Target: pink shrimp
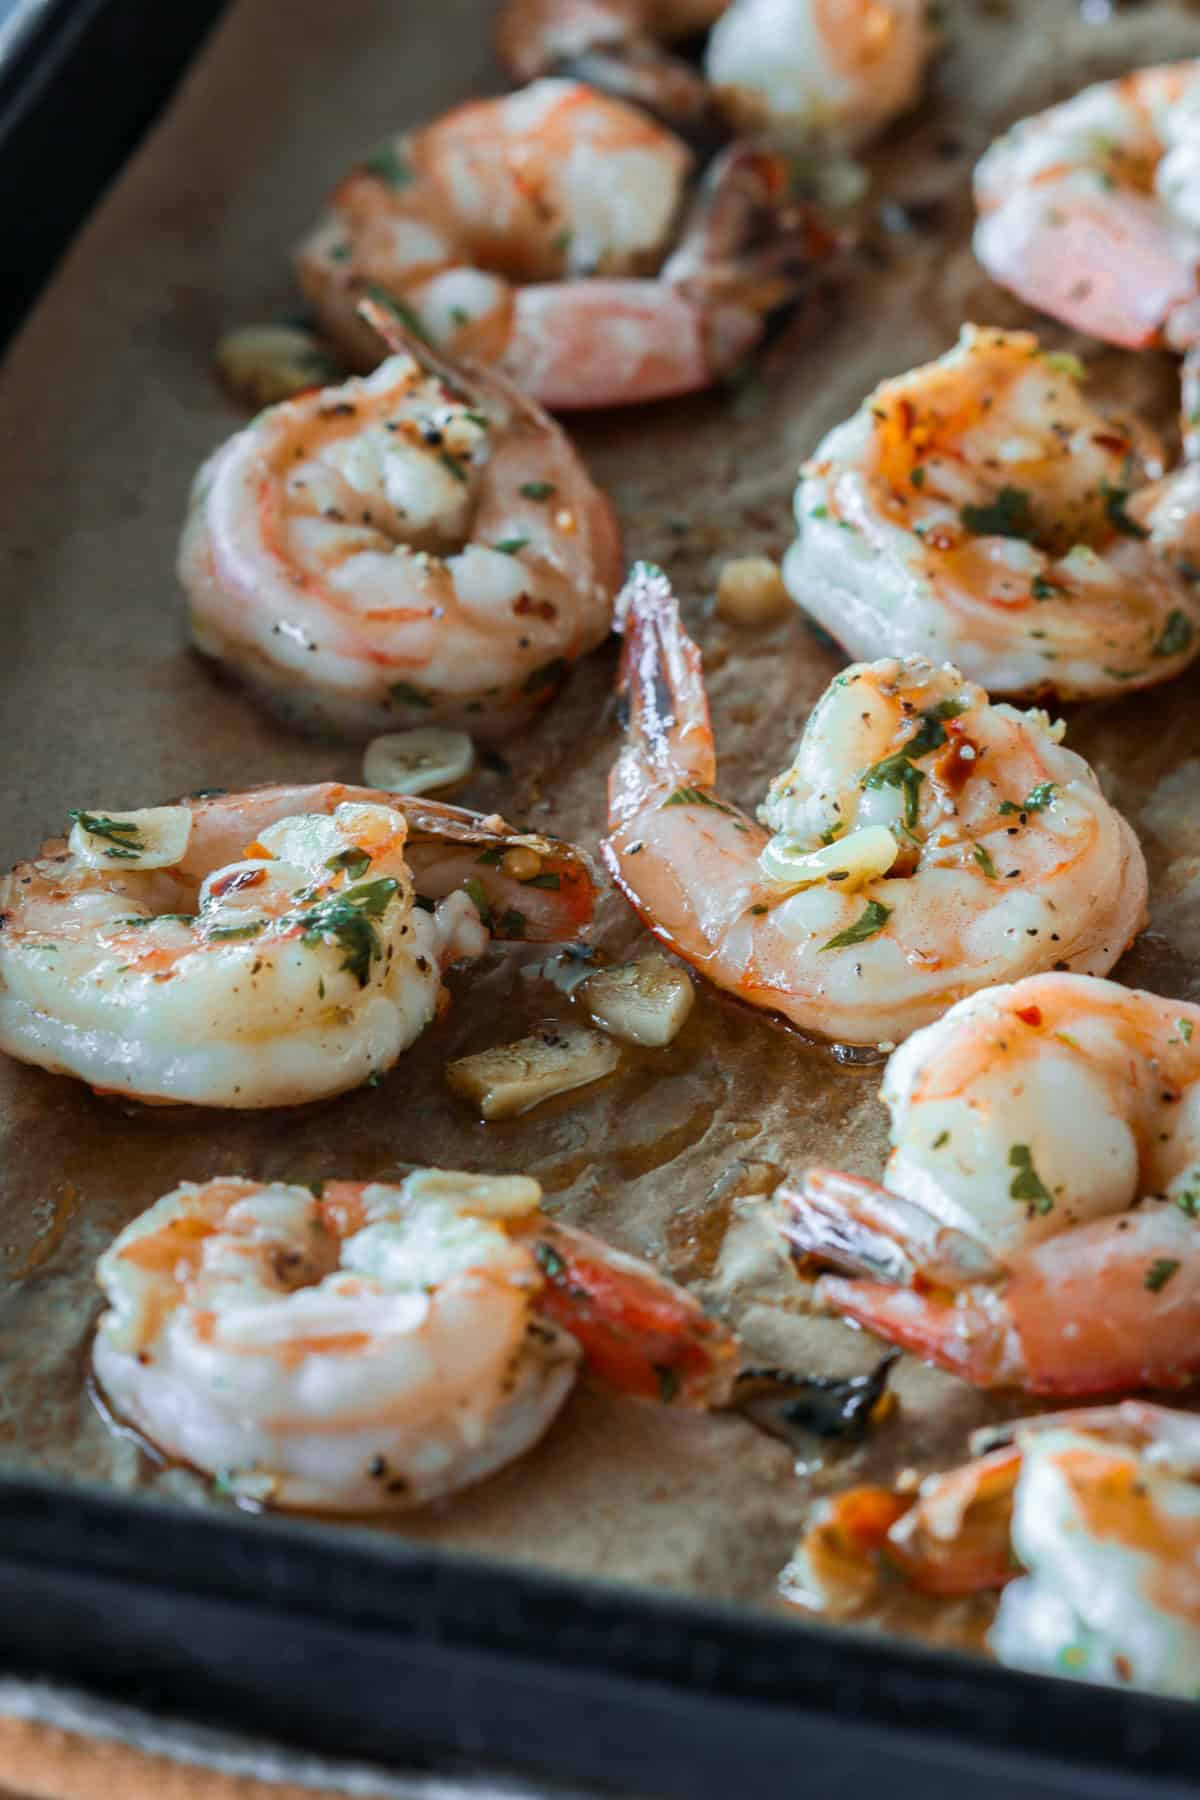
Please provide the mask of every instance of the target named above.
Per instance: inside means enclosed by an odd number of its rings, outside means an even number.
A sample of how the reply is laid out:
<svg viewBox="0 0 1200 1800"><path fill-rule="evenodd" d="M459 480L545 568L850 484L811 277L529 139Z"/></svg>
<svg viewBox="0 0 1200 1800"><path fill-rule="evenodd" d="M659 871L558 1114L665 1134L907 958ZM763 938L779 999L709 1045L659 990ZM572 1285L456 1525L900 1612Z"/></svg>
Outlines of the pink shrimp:
<svg viewBox="0 0 1200 1800"><path fill-rule="evenodd" d="M975 171L975 192L980 214L975 253L991 275L1031 305L1094 337L1132 349L1166 343L1182 349L1195 339L1200 322L1200 211L1196 203L1195 165L1200 145L1200 60L1138 70L1119 79L1090 86L1066 102L1018 123L989 149Z"/></svg>
<svg viewBox="0 0 1200 1800"><path fill-rule="evenodd" d="M618 689L628 712L627 738L609 780L609 833L601 849L616 882L655 934L719 986L808 1030L849 1043L894 1042L936 1018L967 991L1062 960L1087 971L1109 969L1145 919L1145 865L1131 830L1104 798L1087 763L1063 746L1046 716L997 705L950 666L914 657L854 665L838 676L811 715L791 763L773 782L760 816L776 835L718 796L715 751L700 661L662 571L638 564L617 604L626 635Z"/></svg>
<svg viewBox="0 0 1200 1800"><path fill-rule="evenodd" d="M1200 1372L1200 1260L1196 1242L1200 1176L1200 1007L1077 976L1054 973L974 995L901 1047L888 1064L883 1093L893 1115L889 1187L829 1170L812 1170L777 1195L779 1228L804 1264L831 1265L841 1272L818 1281L817 1298L860 1324L983 1387L1017 1387L1033 1393L1083 1395L1179 1385Z"/></svg>
<svg viewBox="0 0 1200 1800"><path fill-rule="evenodd" d="M380 299L432 342L503 368L533 397L552 408L582 408L644 401L703 388L736 363L761 335L766 314L796 294L813 262L834 243L809 209L792 202L786 162L745 145L729 149L711 166L688 216L684 204L693 158L682 141L638 111L579 83L546 78L503 98L474 101L390 142L350 174L334 194L330 210L297 252L298 277L325 330L355 366L373 367L380 349L356 310L364 294Z"/></svg>

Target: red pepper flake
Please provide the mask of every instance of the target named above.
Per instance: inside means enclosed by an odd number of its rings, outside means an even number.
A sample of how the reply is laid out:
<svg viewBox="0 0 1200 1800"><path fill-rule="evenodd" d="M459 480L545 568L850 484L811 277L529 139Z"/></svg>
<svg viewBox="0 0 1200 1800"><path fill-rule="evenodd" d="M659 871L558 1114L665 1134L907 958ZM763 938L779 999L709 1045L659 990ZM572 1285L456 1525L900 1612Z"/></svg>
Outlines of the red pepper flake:
<svg viewBox="0 0 1200 1800"><path fill-rule="evenodd" d="M1040 1008L1036 1005L1031 1005L1016 1010L1016 1017L1032 1027L1039 1027L1043 1021L1043 1016Z"/></svg>
<svg viewBox="0 0 1200 1800"><path fill-rule="evenodd" d="M554 620L558 615L558 609L548 600L535 601L527 593L522 593L513 605L513 612L519 616L534 615L548 621Z"/></svg>
<svg viewBox="0 0 1200 1800"><path fill-rule="evenodd" d="M210 885L210 893L220 898L248 889L265 881L266 871L262 869L250 870L235 870L215 881Z"/></svg>

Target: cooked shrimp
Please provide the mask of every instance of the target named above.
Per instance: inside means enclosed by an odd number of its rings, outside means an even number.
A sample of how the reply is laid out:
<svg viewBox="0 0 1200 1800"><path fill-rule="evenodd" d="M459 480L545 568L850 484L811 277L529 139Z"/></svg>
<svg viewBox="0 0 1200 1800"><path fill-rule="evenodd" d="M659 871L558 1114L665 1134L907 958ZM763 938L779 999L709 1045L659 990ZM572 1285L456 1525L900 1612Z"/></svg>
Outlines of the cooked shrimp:
<svg viewBox="0 0 1200 1800"><path fill-rule="evenodd" d="M781 1193L781 1229L802 1256L851 1272L821 1280L817 1294L831 1307L979 1385L1081 1395L1178 1384L1200 1371L1200 1007L1078 975L1051 973L973 995L899 1049L889 1062L881 1094L891 1114L892 1148L883 1187L818 1169Z"/></svg>
<svg viewBox="0 0 1200 1800"><path fill-rule="evenodd" d="M153 1100L244 1108L297 1104L346 1090L389 1068L445 1003L441 974L450 961L482 954L489 937L573 938L592 916L593 882L576 851L548 839L514 835L504 821L393 794L330 783L314 787L268 787L130 812L77 811L69 840L54 840L0 883L0 1048L22 1060L81 1078L98 1090Z"/></svg>
<svg viewBox="0 0 1200 1800"><path fill-rule="evenodd" d="M1195 171L1200 164L1200 60L1144 69L1085 89L1071 100L1018 123L987 152L976 169L975 188L980 215L975 252L992 277L1031 305L1094 337L1132 349L1165 342L1183 349L1200 337L1200 204Z"/></svg>
<svg viewBox="0 0 1200 1800"><path fill-rule="evenodd" d="M919 1592L941 1596L1004 1588L989 1643L1000 1662L1093 1680L1126 1683L1193 1698L1200 1683L1200 1419L1137 1401L1020 1420L1006 1433L1013 1441L945 1474L927 1477L917 1493L904 1495L874 1486L851 1489L823 1504L788 1575L790 1596L823 1610L852 1613L872 1604L899 1572Z"/></svg>
<svg viewBox="0 0 1200 1800"><path fill-rule="evenodd" d="M198 649L228 665L300 724L360 736L437 719L495 735L513 729L550 698L573 662L607 635L621 564L615 515L560 428L493 369L450 370L415 345L390 357L369 377L309 393L264 412L211 456L196 477L178 563Z"/></svg>
<svg viewBox="0 0 1200 1800"><path fill-rule="evenodd" d="M552 73L573 74L645 106L682 127L709 124L715 111L737 130L764 132L774 140L790 144L817 134L853 142L870 135L914 103L934 38L924 0L730 0L506 0L498 27L498 49L507 67L521 81ZM711 26L702 79L688 63L668 53L663 45Z"/></svg>
<svg viewBox="0 0 1200 1800"><path fill-rule="evenodd" d="M765 131L774 141L797 142L815 135L853 144L873 135L917 102L926 63L936 43L926 0L735 0L711 31L704 67L719 104L739 129Z"/></svg>
<svg viewBox="0 0 1200 1800"><path fill-rule="evenodd" d="M918 1592L945 1598L999 1587L1016 1575L1010 1544L1012 1497L1020 1469L1020 1452L1008 1446L952 1471L927 1477L916 1491L903 1493L872 1484L849 1488L820 1502L798 1551L784 1578L788 1598L816 1610L843 1615L861 1611L879 1598L880 1581L899 1571Z"/></svg>
<svg viewBox="0 0 1200 1800"><path fill-rule="evenodd" d="M282 1506L360 1513L411 1506L467 1486L521 1455L544 1433L570 1391L580 1359L599 1378L628 1393L704 1408L728 1399L736 1353L734 1341L690 1296L641 1262L539 1212L540 1186L532 1179L426 1169L395 1184L332 1181L308 1187L231 1178L183 1184L126 1227L100 1259L96 1273L109 1305L98 1326L93 1362L106 1401L162 1452L219 1477L230 1493Z"/></svg>
<svg viewBox="0 0 1200 1800"><path fill-rule="evenodd" d="M836 678L811 715L790 767L775 779L760 815L774 836L717 796L714 748L698 652L684 631L662 572L639 565L618 604L626 619L619 691L629 712L629 735L610 779L606 863L623 891L657 936L721 987L806 1029L851 1044L901 1039L976 988L1056 963L1092 972L1110 969L1145 921L1146 875L1142 854L1129 827L1103 797L1089 765L1058 742L1062 732L1043 715L994 704L955 670L914 659L855 665Z"/></svg>
<svg viewBox="0 0 1200 1800"><path fill-rule="evenodd" d="M784 563L789 592L855 657L916 654L953 661L966 675L1000 694L1050 694L1070 700L1150 685L1174 676L1200 652L1200 595L1178 566L1195 534L1194 509L1146 482L1163 473L1159 445L1143 427L1097 412L1081 395L1079 366L1072 357L1042 353L1033 334L965 326L955 348L935 363L881 384L853 417L827 435L803 471L794 502L799 535Z"/></svg>
<svg viewBox="0 0 1200 1800"><path fill-rule="evenodd" d="M541 404L568 409L639 402L700 389L734 365L760 336L766 313L792 296L814 258L832 247L809 211L791 202L786 162L746 146L734 146L711 167L691 213L680 225L692 157L683 142L637 110L574 82L546 79L507 97L470 102L417 131L400 136L350 174L333 196L330 211L297 253L299 279L325 330L354 364L371 367L379 346L357 314L364 293L386 302L431 341L501 367Z"/></svg>

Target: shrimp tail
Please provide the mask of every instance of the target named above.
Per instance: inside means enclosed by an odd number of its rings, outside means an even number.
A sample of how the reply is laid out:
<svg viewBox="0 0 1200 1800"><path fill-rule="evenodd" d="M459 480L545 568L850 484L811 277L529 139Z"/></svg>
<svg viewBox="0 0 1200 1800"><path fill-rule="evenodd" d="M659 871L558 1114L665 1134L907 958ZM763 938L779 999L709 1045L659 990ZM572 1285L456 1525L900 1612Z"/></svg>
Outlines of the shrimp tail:
<svg viewBox="0 0 1200 1800"><path fill-rule="evenodd" d="M473 898L493 936L522 941L561 941L577 937L593 920L597 884L586 855L573 845L537 834L519 832L498 815L482 816L449 804L410 796L380 793L371 795L405 815L409 830L405 851L420 896L436 900L462 888ZM520 857L508 856L514 851L526 853Z"/></svg>
<svg viewBox="0 0 1200 1800"><path fill-rule="evenodd" d="M700 652L682 626L678 604L665 573L652 563L637 562L615 604L615 619L624 639L617 686L617 710L626 727L629 757L644 773L637 804L644 804L646 781L657 787L675 787L682 783L702 789L712 787L716 779L716 758ZM615 794L622 787L623 758L618 764L610 792L610 813L625 816Z"/></svg>
<svg viewBox="0 0 1200 1800"><path fill-rule="evenodd" d="M729 370L760 333L765 316L801 295L817 265L833 254L840 240L813 206L793 197L789 164L784 156L741 142L730 146L712 163L702 183L677 248L664 267L663 279L683 293L697 308L705 322L709 363L714 374Z"/></svg>
<svg viewBox="0 0 1200 1800"><path fill-rule="evenodd" d="M1030 1380L1021 1347L1002 1308L991 1310L970 1289L954 1293L944 1289L922 1292L873 1280L824 1275L817 1281L813 1298L819 1309L835 1312L881 1338L982 1388L1018 1386L1041 1392Z"/></svg>
<svg viewBox="0 0 1200 1800"><path fill-rule="evenodd" d="M783 1183L770 1202L777 1225L800 1269L826 1267L888 1287L911 1290L931 1283L951 1288L1002 1278L1005 1270L974 1239L942 1224L921 1206L865 1179L834 1170L813 1168L805 1171L796 1183Z"/></svg>
<svg viewBox="0 0 1200 1800"><path fill-rule="evenodd" d="M512 1229L534 1238L534 1252L546 1281L537 1309L580 1343L587 1368L603 1384L630 1395L699 1409L722 1407L731 1401L738 1356L737 1340L720 1322L710 1317L691 1295L640 1260L623 1255L590 1234L538 1215Z"/></svg>
<svg viewBox="0 0 1200 1800"><path fill-rule="evenodd" d="M577 80L616 99L641 108L700 148L727 141L728 129L715 104L710 85L690 63L658 44L641 29L637 10L626 6L563 7L554 0L512 0L500 9L494 36L498 58L516 80L525 84L545 75Z"/></svg>

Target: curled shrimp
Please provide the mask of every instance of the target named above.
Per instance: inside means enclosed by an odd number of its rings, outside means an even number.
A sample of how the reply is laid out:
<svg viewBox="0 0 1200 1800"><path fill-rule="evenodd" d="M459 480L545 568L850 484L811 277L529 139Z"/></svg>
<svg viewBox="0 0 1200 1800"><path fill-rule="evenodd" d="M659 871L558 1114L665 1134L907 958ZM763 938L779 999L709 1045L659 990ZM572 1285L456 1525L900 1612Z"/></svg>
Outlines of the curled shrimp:
<svg viewBox="0 0 1200 1800"><path fill-rule="evenodd" d="M821 1610L844 1613L865 1610L899 1574L918 1592L940 1596L1004 1589L988 1642L1000 1662L1039 1671L1132 1685L1193 1698L1200 1680L1200 1422L1194 1416L1139 1401L1025 1418L1000 1434L1008 1441L956 1469L926 1478L916 1493L902 1494L880 1487L856 1487L823 1503L789 1572L792 1597Z"/></svg>
<svg viewBox="0 0 1200 1800"><path fill-rule="evenodd" d="M367 1512L409 1507L463 1488L518 1457L543 1435L567 1397L581 1361L597 1378L626 1393L702 1408L727 1401L736 1355L734 1341L690 1296L639 1261L539 1212L540 1186L532 1179L425 1169L397 1183L331 1181L308 1187L230 1178L180 1185L124 1229L98 1262L97 1277L108 1303L95 1339L94 1367L106 1403L164 1454L210 1473L233 1495L288 1508Z"/></svg>
<svg viewBox="0 0 1200 1800"><path fill-rule="evenodd" d="M989 149L975 171L975 191L980 217L974 244L977 256L992 277L1033 306L1094 337L1132 349L1164 343L1183 349L1200 333L1200 207L1196 177L1200 148L1200 60L1144 69L1087 88L1068 101L1018 123Z"/></svg>
<svg viewBox="0 0 1200 1800"><path fill-rule="evenodd" d="M883 1186L820 1169L780 1191L780 1229L801 1258L846 1272L819 1280L818 1299L883 1336L984 1387L1017 1387L1033 1393L1083 1395L1182 1384L1200 1371L1200 1038L1200 1007L1082 976L1050 973L973 995L902 1046L889 1061L881 1094L891 1114L892 1149Z"/></svg>
<svg viewBox="0 0 1200 1800"><path fill-rule="evenodd" d="M504 821L389 793L331 783L313 787L267 787L130 812L78 811L68 841L54 840L0 883L0 1048L19 1059L78 1077L97 1089L143 1099L242 1108L297 1104L344 1091L389 1068L446 1003L441 974L452 961L480 956L490 936L526 939L573 937L591 918L594 885L577 851L548 839L514 834Z"/></svg>
<svg viewBox="0 0 1200 1800"><path fill-rule="evenodd" d="M1146 481L1163 473L1159 445L1146 428L1099 413L1083 399L1075 358L1042 353L1033 334L967 326L955 348L937 362L880 384L854 416L827 435L803 470L795 501L798 535L783 570L790 593L854 656L919 654L952 662L994 692L1080 698L1150 685L1174 676L1200 652L1200 600L1185 574L1194 514Z"/></svg>
<svg viewBox="0 0 1200 1800"><path fill-rule="evenodd" d="M733 146L710 167L688 216L684 200L693 158L682 141L643 114L580 83L547 78L506 97L470 102L426 126L398 137L352 172L333 195L330 210L297 252L298 277L325 330L354 365L371 367L379 347L357 314L360 298L373 294L436 345L498 366L546 407L579 408L645 401L703 388L735 365L761 335L766 315L798 292L813 261L833 246L809 209L792 202L786 162L749 146Z"/></svg>
<svg viewBox="0 0 1200 1800"><path fill-rule="evenodd" d="M551 697L574 661L606 637L621 564L615 514L560 428L493 368L453 369L398 331L388 313L368 302L364 309L396 351L367 378L309 392L266 411L209 457L196 478L178 560L197 648L230 667L297 724L358 736L437 719L498 736L522 723Z"/></svg>
<svg viewBox="0 0 1200 1800"><path fill-rule="evenodd" d="M919 95L925 67L937 41L924 0L735 0L713 28L704 64L720 107L738 130L765 131L773 141L796 143L817 134L828 140L853 144L872 136L915 104Z"/></svg>
<svg viewBox="0 0 1200 1800"><path fill-rule="evenodd" d="M654 934L718 985L813 1032L852 1044L901 1039L977 987L1056 964L1097 972L1110 968L1145 921L1146 877L1143 856L1128 825L1105 800L1087 763L1063 746L1046 716L994 704L955 670L914 659L856 665L837 677L813 711L789 768L774 780L760 815L774 835L717 796L714 746L698 651L684 631L665 576L639 564L618 603L626 631L619 686L629 718L626 742L610 778L605 863Z"/></svg>
<svg viewBox="0 0 1200 1800"><path fill-rule="evenodd" d="M507 0L499 18L497 41L502 62L522 82L546 74L572 74L647 107L682 129L710 128L719 120L736 130L766 133L772 140L793 144L817 134L853 142L870 135L914 103L934 40L924 0L731 0L556 0ZM664 46L711 27L702 74Z"/></svg>

